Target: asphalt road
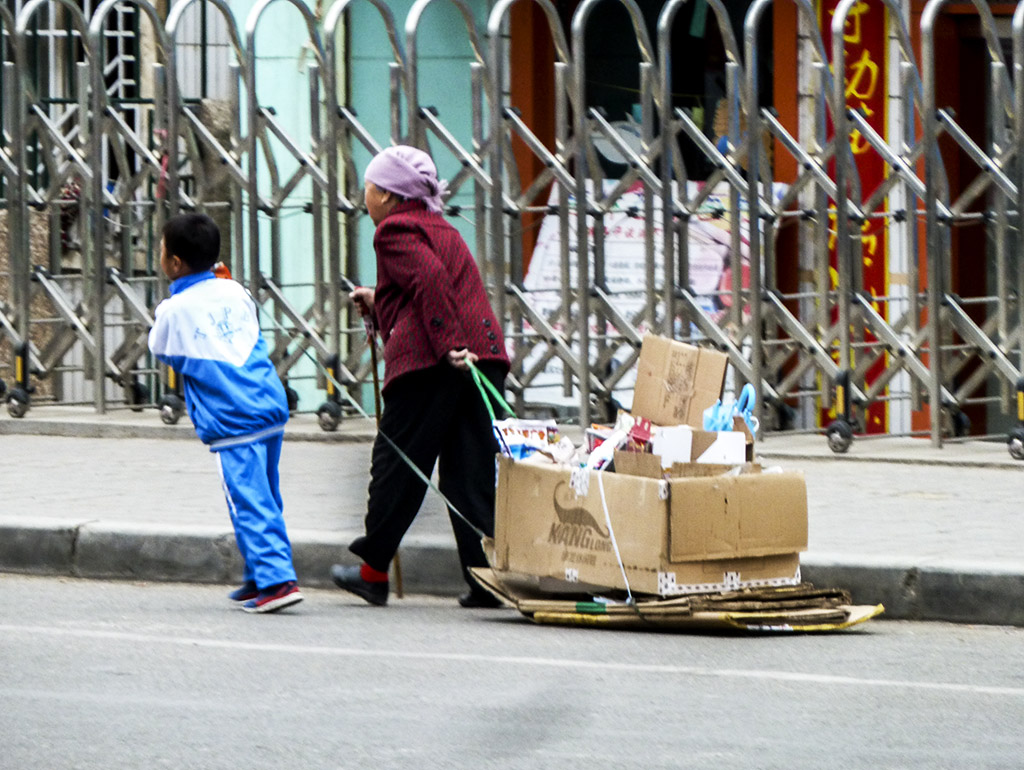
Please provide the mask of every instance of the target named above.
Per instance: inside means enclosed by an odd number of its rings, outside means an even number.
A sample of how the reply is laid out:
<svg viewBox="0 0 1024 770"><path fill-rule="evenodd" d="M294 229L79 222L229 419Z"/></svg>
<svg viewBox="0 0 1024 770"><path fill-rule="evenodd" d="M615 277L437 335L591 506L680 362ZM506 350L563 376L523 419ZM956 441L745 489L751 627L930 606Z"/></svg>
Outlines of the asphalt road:
<svg viewBox="0 0 1024 770"><path fill-rule="evenodd" d="M251 616L228 606L224 587L94 582L4 575L0 579L0 766L3 770L93 768L550 768L1018 768L1024 751L1024 629L874 621L858 630L830 635L782 636L680 635L533 626L509 610L462 610L450 599L411 597L377 609L333 591L307 591L308 601L276 616Z"/></svg>

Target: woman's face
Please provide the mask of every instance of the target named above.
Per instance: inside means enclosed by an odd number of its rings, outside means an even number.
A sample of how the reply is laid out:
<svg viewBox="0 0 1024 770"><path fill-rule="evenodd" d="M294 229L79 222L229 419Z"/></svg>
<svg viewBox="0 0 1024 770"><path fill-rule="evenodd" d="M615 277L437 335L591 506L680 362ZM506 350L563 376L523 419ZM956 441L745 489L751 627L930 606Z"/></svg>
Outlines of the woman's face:
<svg viewBox="0 0 1024 770"><path fill-rule="evenodd" d="M367 180L365 183L364 199L367 210L374 224L378 225L390 212L397 202L397 198L390 192L379 188L371 182Z"/></svg>

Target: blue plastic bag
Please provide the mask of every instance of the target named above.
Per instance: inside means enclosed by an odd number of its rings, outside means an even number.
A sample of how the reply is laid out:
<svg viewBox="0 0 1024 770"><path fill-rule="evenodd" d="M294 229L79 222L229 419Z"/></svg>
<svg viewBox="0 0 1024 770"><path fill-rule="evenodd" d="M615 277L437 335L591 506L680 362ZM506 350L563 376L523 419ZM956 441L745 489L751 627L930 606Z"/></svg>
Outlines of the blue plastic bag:
<svg viewBox="0 0 1024 770"><path fill-rule="evenodd" d="M720 398L715 404L704 411L703 418L703 426L705 431L733 431L734 416L741 416L746 424L752 435L756 435L759 425L757 418L753 416L753 410L756 404L756 392L751 384L746 384L741 391L740 398L736 401L731 400L725 403Z"/></svg>

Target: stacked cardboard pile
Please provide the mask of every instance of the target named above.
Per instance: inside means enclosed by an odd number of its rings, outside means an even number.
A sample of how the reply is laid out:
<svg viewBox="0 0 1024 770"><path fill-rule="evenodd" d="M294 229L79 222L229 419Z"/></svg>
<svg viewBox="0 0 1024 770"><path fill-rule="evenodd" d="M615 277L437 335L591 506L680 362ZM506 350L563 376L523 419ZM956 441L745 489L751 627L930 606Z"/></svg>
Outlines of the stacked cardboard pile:
<svg viewBox="0 0 1024 770"><path fill-rule="evenodd" d="M862 623L881 613L882 606L853 606L847 592L837 589L819 590L808 584L786 588L754 589L668 598L640 598L632 603L597 600L590 594L550 593L526 576L518 576L489 569L475 568L473 572L478 580L496 595L537 624L578 625L632 629L669 630L733 629L762 632L796 632L837 631Z"/></svg>
<svg viewBox="0 0 1024 770"><path fill-rule="evenodd" d="M493 593L537 622L583 623L629 627L741 627L762 630L833 630L866 620L881 612L881 607L853 607L844 591L815 589L801 581L799 553L807 548L807 499L803 473L764 469L754 461L753 437L740 417L731 431L703 432L703 412L720 398L727 364L725 355L649 335L643 341L632 413L614 430L602 431L618 448L585 446L569 461L555 462L558 452L537 452L523 459L499 458L494 540L487 544L491 569L479 571L478 577ZM614 460L600 470L593 469L597 451ZM592 449L590 471L579 462L587 449Z"/></svg>

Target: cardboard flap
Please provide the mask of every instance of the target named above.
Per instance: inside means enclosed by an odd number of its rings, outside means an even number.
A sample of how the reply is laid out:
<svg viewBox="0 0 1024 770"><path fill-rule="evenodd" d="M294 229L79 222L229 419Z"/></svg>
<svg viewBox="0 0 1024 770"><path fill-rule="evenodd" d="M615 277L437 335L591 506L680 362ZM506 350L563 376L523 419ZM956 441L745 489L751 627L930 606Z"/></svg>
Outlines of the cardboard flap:
<svg viewBox="0 0 1024 770"><path fill-rule="evenodd" d="M736 415L733 419L733 430L744 434L746 443L749 445L753 445L755 439L742 416Z"/></svg>
<svg viewBox="0 0 1024 770"><path fill-rule="evenodd" d="M728 464L695 463L676 463L667 471L669 478L692 477L703 477L720 476L734 471L738 468L740 474L758 473L762 472L762 466L756 463Z"/></svg>
<svg viewBox="0 0 1024 770"><path fill-rule="evenodd" d="M669 469L662 467L661 458L653 454L622 450L617 450L614 455L614 473L656 479L666 478L719 476L731 472L738 467L741 473L760 473L762 469L760 464L747 462L740 464L723 464L688 462L684 463L673 463Z"/></svg>
<svg viewBox="0 0 1024 770"><path fill-rule="evenodd" d="M504 517L496 516L495 527L495 534L490 550L486 553L490 566L495 569L507 569L508 559L508 541L501 531L507 526ZM500 454L497 458L497 476L495 500L495 509L497 513L508 509L508 499L510 494L509 483L509 471L513 465L512 459Z"/></svg>
<svg viewBox="0 0 1024 770"><path fill-rule="evenodd" d="M692 448L692 460L696 462L719 464L741 463L748 460L746 438L743 433L736 431L710 432L704 431L693 431Z"/></svg>
<svg viewBox="0 0 1024 770"><path fill-rule="evenodd" d="M670 483L669 555L672 562L682 562L732 558L738 556L766 556L807 550L807 511L806 488L801 472L676 479Z"/></svg>
<svg viewBox="0 0 1024 770"><path fill-rule="evenodd" d="M714 404L720 397L728 361L727 355L714 350L687 345L662 336L647 334L643 338L637 366L637 374L631 413L648 419L659 425L678 425L687 424L700 429L703 425L703 411Z"/></svg>
<svg viewBox="0 0 1024 770"><path fill-rule="evenodd" d="M617 450L614 455L614 467L615 473L654 479L661 479L664 473L660 458L654 454L628 451Z"/></svg>

